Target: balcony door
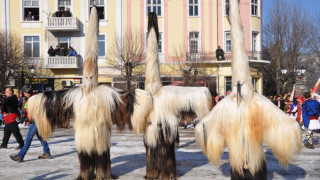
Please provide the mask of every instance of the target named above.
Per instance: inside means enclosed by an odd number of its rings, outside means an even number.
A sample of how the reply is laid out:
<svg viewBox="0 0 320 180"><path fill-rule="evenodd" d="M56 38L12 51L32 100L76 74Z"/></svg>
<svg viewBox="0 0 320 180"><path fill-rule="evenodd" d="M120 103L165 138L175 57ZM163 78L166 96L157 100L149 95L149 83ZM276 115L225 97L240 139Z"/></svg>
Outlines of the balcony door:
<svg viewBox="0 0 320 180"><path fill-rule="evenodd" d="M69 46L71 46L71 37L59 37L58 40L58 44L60 48L65 47L65 49L68 49Z"/></svg>
<svg viewBox="0 0 320 180"><path fill-rule="evenodd" d="M71 0L58 0L58 8L59 8L63 11L67 10L65 9L68 8L69 8L71 12Z"/></svg>

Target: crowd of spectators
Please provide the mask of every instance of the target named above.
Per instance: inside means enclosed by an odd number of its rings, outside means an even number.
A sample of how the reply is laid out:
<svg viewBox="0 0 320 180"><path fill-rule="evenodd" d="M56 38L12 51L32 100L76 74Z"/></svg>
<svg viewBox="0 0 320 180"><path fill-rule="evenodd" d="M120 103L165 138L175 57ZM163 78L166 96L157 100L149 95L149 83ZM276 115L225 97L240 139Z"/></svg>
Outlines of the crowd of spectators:
<svg viewBox="0 0 320 180"><path fill-rule="evenodd" d="M53 57L54 56L77 56L77 53L75 49L74 51L74 48L70 46L69 47L67 51L63 45L60 49L59 47L58 44L54 50L52 46L49 46L51 47L47 50L49 51L47 52L49 56Z"/></svg>

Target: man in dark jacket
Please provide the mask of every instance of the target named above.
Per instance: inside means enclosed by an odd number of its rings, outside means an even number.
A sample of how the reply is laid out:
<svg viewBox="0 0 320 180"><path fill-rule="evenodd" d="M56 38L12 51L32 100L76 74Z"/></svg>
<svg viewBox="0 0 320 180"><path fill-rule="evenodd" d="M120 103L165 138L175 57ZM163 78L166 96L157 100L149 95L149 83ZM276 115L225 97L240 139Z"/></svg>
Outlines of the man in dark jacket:
<svg viewBox="0 0 320 180"><path fill-rule="evenodd" d="M67 51L63 45L60 51L60 56L67 56L68 55Z"/></svg>
<svg viewBox="0 0 320 180"><path fill-rule="evenodd" d="M50 48L49 47L48 52L49 56L54 56L55 55L55 51L51 45Z"/></svg>
<svg viewBox="0 0 320 180"><path fill-rule="evenodd" d="M222 50L220 46L218 46L218 49L216 51L216 56L217 60L225 60L223 48Z"/></svg>
<svg viewBox="0 0 320 180"><path fill-rule="evenodd" d="M2 110L4 117L3 116L6 126L5 124L4 131L4 136L0 148L7 148L7 145L11 135L12 133L19 145L16 149L18 150L22 148L24 146L24 142L21 134L19 128L18 123L16 120L19 116L18 105L18 101L17 96L13 94L13 89L8 87L7 89L6 87L5 94L6 96Z"/></svg>
<svg viewBox="0 0 320 180"><path fill-rule="evenodd" d="M69 8L66 8L66 11L64 13L64 17L71 17L71 13Z"/></svg>
<svg viewBox="0 0 320 180"><path fill-rule="evenodd" d="M285 104L283 98L282 100L280 95L278 95L277 99L274 104L283 111L284 111L284 108Z"/></svg>
<svg viewBox="0 0 320 180"><path fill-rule="evenodd" d="M62 12L60 8L58 8L58 9L55 14L56 14L56 17L62 17L63 12Z"/></svg>
<svg viewBox="0 0 320 180"><path fill-rule="evenodd" d="M56 56L60 56L60 49L58 45L57 45L55 49L54 50L54 55Z"/></svg>

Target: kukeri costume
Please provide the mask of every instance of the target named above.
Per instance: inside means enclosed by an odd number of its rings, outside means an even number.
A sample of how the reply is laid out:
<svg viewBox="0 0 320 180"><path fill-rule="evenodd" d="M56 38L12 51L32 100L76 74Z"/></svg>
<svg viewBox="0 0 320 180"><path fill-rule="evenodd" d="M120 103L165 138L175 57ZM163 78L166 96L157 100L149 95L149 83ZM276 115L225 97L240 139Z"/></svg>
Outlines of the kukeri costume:
<svg viewBox="0 0 320 180"><path fill-rule="evenodd" d="M128 111L122 102L120 94L112 88L102 85L98 86L98 68L97 63L98 41L98 16L96 8L94 6L91 10L90 23L86 36L86 46L85 59L83 67L83 84L79 87L71 89L67 91L58 91L41 93L30 98L28 102L29 114L35 121L39 133L45 140L49 138L53 128L63 124L71 118L74 120L75 142L76 147L80 164L80 174L78 179L111 179L111 173L110 151L111 141L111 128L113 123L124 123L126 119L125 113ZM123 124L117 127L123 128Z"/></svg>
<svg viewBox="0 0 320 180"><path fill-rule="evenodd" d="M245 49L244 36L240 14L238 0L230 0L229 20L231 25L232 51L232 79L233 89L230 95L226 97L216 105L210 113L199 122L195 129L196 133L196 139L203 151L210 161L217 165L226 146L228 146L231 170L231 179L267 179L266 161L262 144L266 143L272 151L275 156L283 165L287 166L290 160L301 148L301 134L299 125L265 97L259 94L254 92L247 54Z"/></svg>
<svg viewBox="0 0 320 180"><path fill-rule="evenodd" d="M204 87L188 87L166 86L162 86L160 79L157 44L158 36L158 28L157 17L155 13L149 13L148 32L147 54L146 63L146 74L145 91L141 90L135 90L135 97L136 101L131 119L133 128L139 137L140 131L145 131L144 142L146 149L146 179L176 179L175 143L179 143L178 124L179 126L178 116L183 112L194 112L199 119L201 119L208 113L212 106L212 98L208 88Z"/></svg>

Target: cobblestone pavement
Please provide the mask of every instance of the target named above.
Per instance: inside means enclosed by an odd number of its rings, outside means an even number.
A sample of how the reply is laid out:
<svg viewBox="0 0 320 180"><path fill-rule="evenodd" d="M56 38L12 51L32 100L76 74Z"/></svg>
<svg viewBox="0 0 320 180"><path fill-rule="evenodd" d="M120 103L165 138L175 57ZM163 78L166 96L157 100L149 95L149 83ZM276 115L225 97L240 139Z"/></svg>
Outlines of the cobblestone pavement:
<svg viewBox="0 0 320 180"><path fill-rule="evenodd" d="M13 162L8 156L19 153L14 148L18 145L12 135L7 149L0 149L0 180L17 180L30 179L34 180L43 179L51 180L56 179L63 180L67 180L76 178L79 172L79 165L74 144L73 128L69 129L59 129L55 131L49 141L49 145L53 159L38 159L38 156L42 154L42 146L35 136L29 150L22 163ZM179 179L230 179L230 171L228 151L227 148L222 156L220 164L216 166L209 162L195 142L194 133L194 129L184 129L180 128L180 145L176 149L177 175ZM138 139L132 131L126 130L120 134L116 129L112 129L112 144L111 151L112 173L115 178L122 179L143 179L145 172L145 149L143 143L142 134ZM265 146L265 152L267 161L268 175L268 179L319 179L320 175L320 144L319 146L320 133L315 133L315 149L307 149L303 147L301 153L295 156L294 160L290 164L287 170L279 164L269 149ZM29 127L20 126L24 138ZM0 138L3 138L3 125L0 129Z"/></svg>

